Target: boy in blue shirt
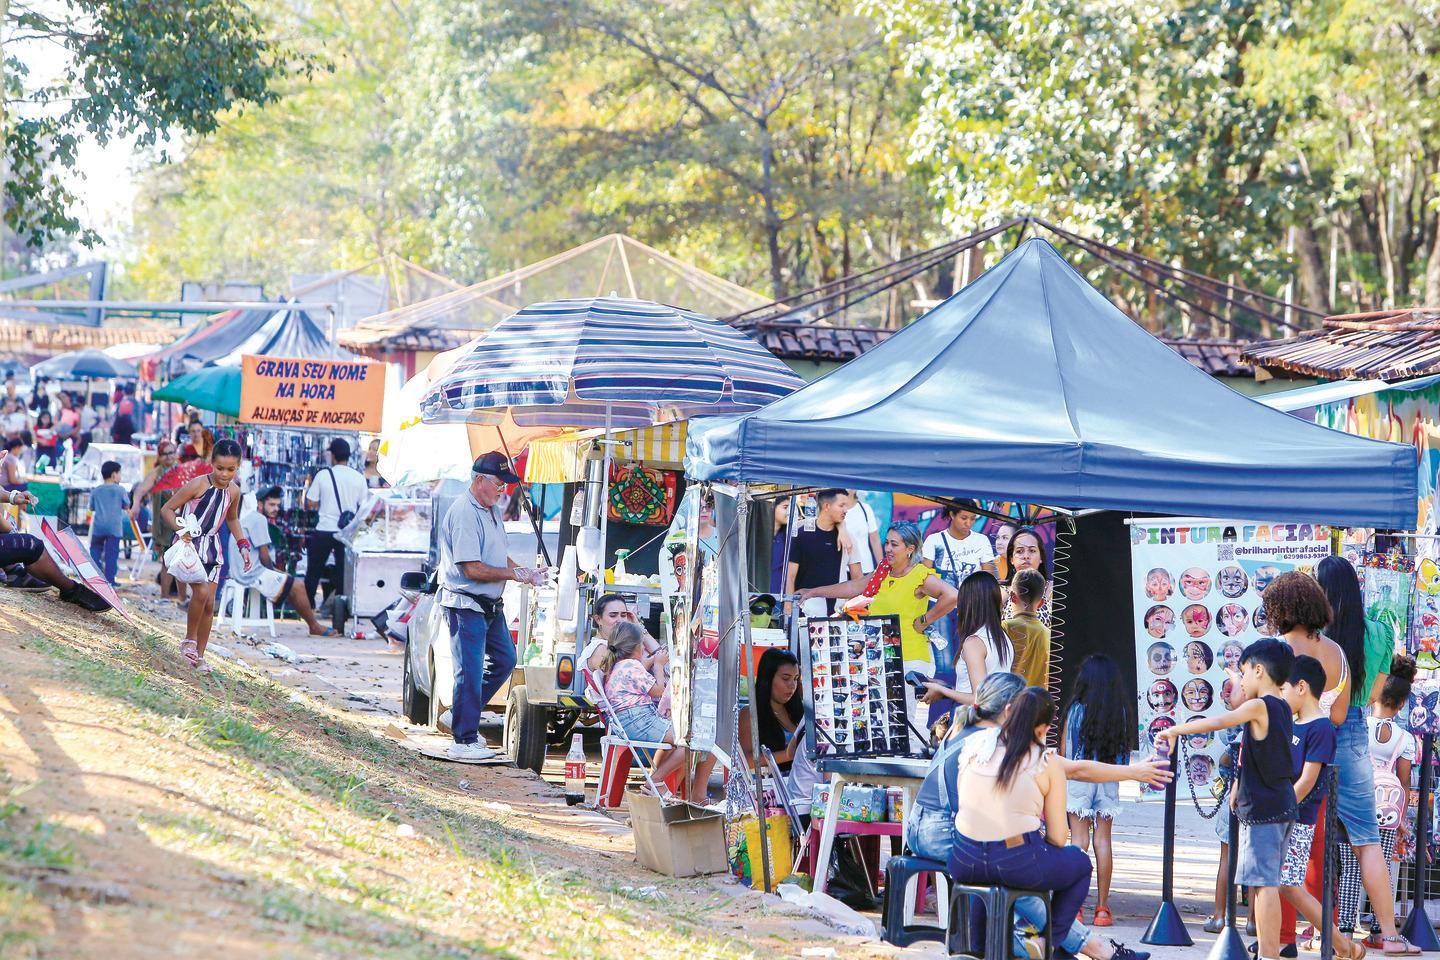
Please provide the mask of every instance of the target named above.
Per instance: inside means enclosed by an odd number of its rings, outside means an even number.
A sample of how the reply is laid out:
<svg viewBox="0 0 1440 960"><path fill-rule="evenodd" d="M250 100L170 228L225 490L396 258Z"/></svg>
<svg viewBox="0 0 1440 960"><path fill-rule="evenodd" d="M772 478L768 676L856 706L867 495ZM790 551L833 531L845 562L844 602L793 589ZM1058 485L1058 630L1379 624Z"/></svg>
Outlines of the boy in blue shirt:
<svg viewBox="0 0 1440 960"><path fill-rule="evenodd" d="M101 469L102 483L90 493L92 516L90 527L90 551L92 559L112 586L116 585L120 542L124 534L124 526L129 503L129 495L120 485L121 464L113 460L104 462Z"/></svg>
<svg viewBox="0 0 1440 960"><path fill-rule="evenodd" d="M1297 656L1282 694L1294 713L1291 736L1294 789L1297 806L1296 818L1290 832L1281 872L1281 896L1316 927L1320 926L1320 904L1305 888L1306 873L1320 808L1325 794L1322 777L1327 766L1335 762L1336 732L1327 710L1322 709L1318 696L1325 690L1326 678L1323 666L1315 657ZM1352 942L1342 936L1337 927L1334 932L1337 958L1359 953Z"/></svg>

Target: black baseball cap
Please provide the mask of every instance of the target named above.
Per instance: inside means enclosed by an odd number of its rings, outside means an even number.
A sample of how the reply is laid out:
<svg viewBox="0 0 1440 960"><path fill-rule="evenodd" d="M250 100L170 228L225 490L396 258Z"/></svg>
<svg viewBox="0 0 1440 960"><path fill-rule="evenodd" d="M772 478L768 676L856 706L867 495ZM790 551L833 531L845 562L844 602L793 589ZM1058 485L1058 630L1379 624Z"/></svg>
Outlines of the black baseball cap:
<svg viewBox="0 0 1440 960"><path fill-rule="evenodd" d="M477 457L472 466L472 475L490 475L496 477L505 483L510 484L518 482L520 478L514 471L507 457L499 451L492 451Z"/></svg>

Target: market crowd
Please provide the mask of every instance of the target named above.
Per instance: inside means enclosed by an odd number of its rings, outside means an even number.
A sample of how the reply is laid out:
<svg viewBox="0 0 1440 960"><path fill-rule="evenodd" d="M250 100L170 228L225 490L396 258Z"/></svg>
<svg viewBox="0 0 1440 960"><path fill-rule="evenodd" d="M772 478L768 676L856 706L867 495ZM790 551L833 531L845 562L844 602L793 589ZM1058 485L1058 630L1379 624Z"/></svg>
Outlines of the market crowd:
<svg viewBox="0 0 1440 960"><path fill-rule="evenodd" d="M271 484L242 497L240 482L254 466L240 429L206 422L200 411L187 407L171 432L157 430L157 410L143 384L115 381L107 390L94 389L100 381L86 381L80 388L39 377L24 391L10 372L0 402L0 505L12 507L0 520L0 568L7 588L36 592L59 588L62 598L99 610L107 608L107 600L62 575L38 538L19 530L19 512L37 506L40 479L55 479L65 465L79 463L96 446L96 482L87 489L88 546L96 568L111 587L119 587L120 553L138 548L137 530L162 557L178 536L191 542L203 567L203 581L189 584L171 574L162 561L156 574L162 597L173 598L187 610L187 635L181 650L198 669L204 669L203 652L215 611L215 591L224 577L263 594L279 607L287 603L314 634L333 633L320 625L316 611L322 582L328 597L343 583L345 554L338 537L342 518L356 514L371 488L386 485L378 472L378 443L356 452L347 438L334 438L297 499ZM302 550L305 558L303 580L290 574L299 557L283 530L283 513L308 510ZM126 478L115 447L135 446L153 457L142 477Z"/></svg>

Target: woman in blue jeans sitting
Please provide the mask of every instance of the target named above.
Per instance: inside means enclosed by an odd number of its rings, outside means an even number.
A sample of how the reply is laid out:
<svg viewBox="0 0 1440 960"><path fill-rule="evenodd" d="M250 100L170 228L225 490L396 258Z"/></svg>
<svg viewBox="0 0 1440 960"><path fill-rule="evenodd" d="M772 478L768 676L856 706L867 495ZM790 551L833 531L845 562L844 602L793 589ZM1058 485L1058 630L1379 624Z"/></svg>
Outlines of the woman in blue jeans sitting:
<svg viewBox="0 0 1440 960"><path fill-rule="evenodd" d="M1069 844L1066 783L1063 760L1044 747L1046 735L1055 717L1055 707L1047 691L1034 687L1023 690L1010 704L1000 727L969 736L958 760L954 846L948 864L948 873L956 883L1052 890L1052 915L1062 920L1076 917L1088 893L1092 867L1088 854ZM1142 960L1149 956L1089 934L1082 924L1073 923L1058 945L1063 949L1099 960Z"/></svg>
<svg viewBox="0 0 1440 960"><path fill-rule="evenodd" d="M947 864L955 845L955 802L959 755L966 740L972 735L999 726L1011 701L1025 689L1024 679L1013 673L991 673L981 685L974 704L957 709L949 736L941 743L919 791L906 827L906 844L913 854ZM1059 757L1069 780L1098 783L1133 780L1163 787L1173 776L1166 762L1148 761L1127 765L1109 764L1092 761L1074 761ZM1027 898L1017 902L1016 913L1033 927L1043 928L1045 920L1043 902L1036 898ZM1078 948L1091 938L1088 928L1076 921L1061 941ZM1094 956L1107 956L1104 942L1096 941ZM1021 935L1017 933L1016 956L1025 956Z"/></svg>

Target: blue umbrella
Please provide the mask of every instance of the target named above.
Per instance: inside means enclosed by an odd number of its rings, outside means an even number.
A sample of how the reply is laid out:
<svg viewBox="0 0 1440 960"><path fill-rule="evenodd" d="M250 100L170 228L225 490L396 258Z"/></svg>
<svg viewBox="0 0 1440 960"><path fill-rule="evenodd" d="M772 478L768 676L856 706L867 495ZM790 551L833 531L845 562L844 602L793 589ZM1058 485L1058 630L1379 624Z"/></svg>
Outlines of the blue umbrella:
<svg viewBox="0 0 1440 960"><path fill-rule="evenodd" d="M97 350L86 350L57 355L31 367L31 377L36 378L42 376L59 380L111 379L137 379L138 373L134 364L111 357Z"/></svg>
<svg viewBox="0 0 1440 960"><path fill-rule="evenodd" d="M684 309L642 300L602 297L533 304L502 321L427 391L420 404L425 422L496 422L507 413L520 425L636 427L699 415L734 414L756 409L795 390L804 382L756 341L723 322Z"/></svg>

